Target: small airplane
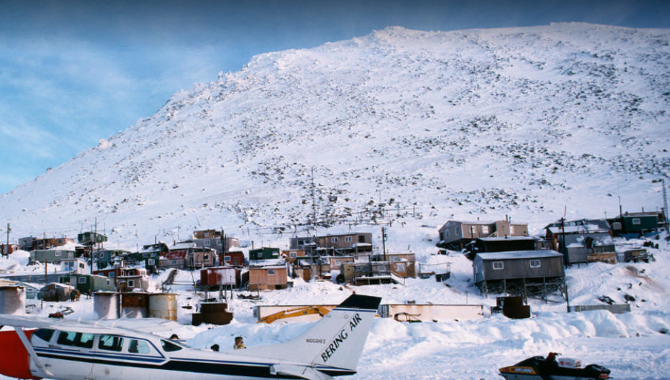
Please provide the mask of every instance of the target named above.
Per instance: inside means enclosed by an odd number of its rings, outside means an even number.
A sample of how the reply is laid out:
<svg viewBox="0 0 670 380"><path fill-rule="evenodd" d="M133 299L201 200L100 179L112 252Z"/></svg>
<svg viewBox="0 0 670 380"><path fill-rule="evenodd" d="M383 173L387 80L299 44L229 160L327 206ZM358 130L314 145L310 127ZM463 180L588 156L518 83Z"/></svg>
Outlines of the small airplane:
<svg viewBox="0 0 670 380"><path fill-rule="evenodd" d="M67 380L134 379L153 379L168 380L195 377L199 379L294 379L327 380L337 376L354 374L381 298L353 294L314 324L301 336L284 343L222 352L191 348L184 344L142 331L104 325L91 321L47 320L20 316L0 315L0 325L12 326L13 330L0 331L0 375L22 379L36 379L45 378Z"/></svg>

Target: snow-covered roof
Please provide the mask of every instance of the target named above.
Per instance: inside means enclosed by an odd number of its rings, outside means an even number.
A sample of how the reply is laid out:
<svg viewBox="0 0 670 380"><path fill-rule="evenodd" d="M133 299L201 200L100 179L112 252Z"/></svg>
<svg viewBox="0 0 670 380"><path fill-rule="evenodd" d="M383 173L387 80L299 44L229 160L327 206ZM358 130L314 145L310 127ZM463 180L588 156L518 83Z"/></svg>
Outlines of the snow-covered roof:
<svg viewBox="0 0 670 380"><path fill-rule="evenodd" d="M515 259L542 258L557 257L562 257L563 255L553 250L527 250L525 251L516 251L498 252L478 253L477 255L483 260L492 260Z"/></svg>
<svg viewBox="0 0 670 380"><path fill-rule="evenodd" d="M477 238L477 240L488 241L504 241L513 240L522 241L526 241L528 240L533 241L537 240L537 239L533 237L523 236L510 236L508 237L487 237Z"/></svg>

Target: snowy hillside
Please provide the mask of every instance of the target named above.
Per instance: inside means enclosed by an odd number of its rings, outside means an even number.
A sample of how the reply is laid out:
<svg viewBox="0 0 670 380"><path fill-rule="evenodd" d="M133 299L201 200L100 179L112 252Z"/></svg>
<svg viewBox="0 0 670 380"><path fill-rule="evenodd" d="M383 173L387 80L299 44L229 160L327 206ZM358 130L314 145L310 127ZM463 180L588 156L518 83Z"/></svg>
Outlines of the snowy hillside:
<svg viewBox="0 0 670 380"><path fill-rule="evenodd" d="M98 146L0 197L0 221L11 223L13 240L26 235L72 235L91 228L95 219L113 243L132 249L159 239L169 241L183 239L195 228L225 228L229 234L260 243L284 244L288 233L303 233L314 218L321 227L379 231L374 222L393 223L390 239L391 249L402 250L425 234L437 235L436 228L450 217L497 220L509 215L519 222L529 222L533 233L564 215L598 217L618 213L619 196L625 210L658 209L662 206L661 185L655 181L668 173L670 138L670 30L644 30L584 24L559 24L538 27L444 32L427 32L390 28L363 37L306 50L294 50L258 55L242 71L220 75L218 80L176 93L157 113L100 142ZM271 233L285 229L282 237Z"/></svg>

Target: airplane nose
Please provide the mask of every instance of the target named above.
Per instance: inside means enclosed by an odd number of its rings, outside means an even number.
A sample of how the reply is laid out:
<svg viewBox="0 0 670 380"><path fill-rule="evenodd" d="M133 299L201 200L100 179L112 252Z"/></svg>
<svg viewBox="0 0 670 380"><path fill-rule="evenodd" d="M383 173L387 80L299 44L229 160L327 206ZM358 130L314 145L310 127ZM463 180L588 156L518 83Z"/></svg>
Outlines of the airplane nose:
<svg viewBox="0 0 670 380"><path fill-rule="evenodd" d="M30 371L30 363L28 354L16 331L12 330L0 331L0 375L22 379L40 379L33 376ZM24 331L29 339L32 334L35 330Z"/></svg>

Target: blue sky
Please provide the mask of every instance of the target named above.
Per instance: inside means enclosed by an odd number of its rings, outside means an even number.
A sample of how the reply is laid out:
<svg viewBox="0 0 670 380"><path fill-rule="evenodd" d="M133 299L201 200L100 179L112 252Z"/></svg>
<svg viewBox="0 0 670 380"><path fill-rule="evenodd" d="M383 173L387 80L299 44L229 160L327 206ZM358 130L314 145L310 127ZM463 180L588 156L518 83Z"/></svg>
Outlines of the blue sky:
<svg viewBox="0 0 670 380"><path fill-rule="evenodd" d="M138 119L150 116L176 91L190 88L194 83L215 81L219 72L237 71L255 55L267 52L318 46L324 43L348 39L390 26L398 26L422 30L448 30L543 25L553 22L582 22L648 28L670 28L670 1L581 0L577 1L450 1L290 1L170 1L61 1L0 0L0 195L69 160L82 151L135 123Z"/></svg>

